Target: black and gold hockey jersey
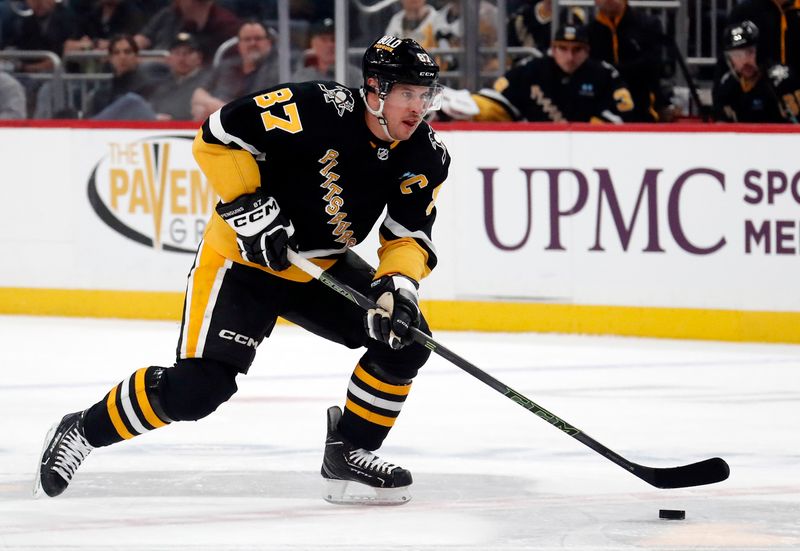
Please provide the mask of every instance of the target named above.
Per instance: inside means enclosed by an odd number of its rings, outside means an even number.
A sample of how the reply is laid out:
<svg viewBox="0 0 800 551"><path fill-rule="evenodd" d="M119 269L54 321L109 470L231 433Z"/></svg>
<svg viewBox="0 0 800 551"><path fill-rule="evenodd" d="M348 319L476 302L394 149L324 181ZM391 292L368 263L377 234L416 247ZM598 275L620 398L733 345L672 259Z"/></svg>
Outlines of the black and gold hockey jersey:
<svg viewBox="0 0 800 551"><path fill-rule="evenodd" d="M299 252L327 270L342 253L365 239L386 207L386 214L380 227L379 264L376 277L389 273L400 273L418 281L431 272L437 261L435 248L432 242L432 227L436 216L435 199L448 173L450 158L446 148L431 127L423 121L409 140L389 142L376 138L366 126L364 106L357 89L349 89L334 82L313 81L280 85L231 102L209 117L195 139L193 150L197 162L222 200L228 202L260 187L275 199L292 221ZM205 242L227 258L296 281L309 281L309 277L294 266L279 273L245 261L239 255L233 230L214 212L205 235Z"/></svg>
<svg viewBox="0 0 800 551"><path fill-rule="evenodd" d="M726 72L715 84L712 95L715 121L740 122L785 123L795 120L800 116L800 79L785 65L773 65L754 82L750 83L741 80L731 71Z"/></svg>
<svg viewBox="0 0 800 551"><path fill-rule="evenodd" d="M512 69L494 83L494 90L483 90L473 96L481 112L474 120L506 120L592 122L622 122L622 115L632 110L633 103L629 92L616 70L609 64L588 59L571 75L561 70L551 56L533 59Z"/></svg>

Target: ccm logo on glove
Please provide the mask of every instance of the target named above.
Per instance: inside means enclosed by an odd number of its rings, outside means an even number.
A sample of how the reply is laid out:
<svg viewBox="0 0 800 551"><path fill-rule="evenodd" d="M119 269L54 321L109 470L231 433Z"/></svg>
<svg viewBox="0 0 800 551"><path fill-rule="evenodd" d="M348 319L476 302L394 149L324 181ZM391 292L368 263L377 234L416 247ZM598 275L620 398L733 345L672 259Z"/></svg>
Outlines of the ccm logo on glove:
<svg viewBox="0 0 800 551"><path fill-rule="evenodd" d="M260 190L253 193L241 196L229 203L219 203L216 208L217 212L237 234L237 244L241 255L244 260L278 271L285 270L291 265L287 258L287 247L298 250L294 239L294 228L292 222L282 213L278 203L274 197L267 196Z"/></svg>
<svg viewBox="0 0 800 551"><path fill-rule="evenodd" d="M227 214L228 218L221 215L238 233L245 235L243 232L256 230L259 225L254 223L262 220L263 225L269 224L278 214L280 210L276 201L273 197L267 197L265 198L259 198L252 206L252 211L247 212L240 216L238 214L244 211L244 207L240 207L234 212Z"/></svg>

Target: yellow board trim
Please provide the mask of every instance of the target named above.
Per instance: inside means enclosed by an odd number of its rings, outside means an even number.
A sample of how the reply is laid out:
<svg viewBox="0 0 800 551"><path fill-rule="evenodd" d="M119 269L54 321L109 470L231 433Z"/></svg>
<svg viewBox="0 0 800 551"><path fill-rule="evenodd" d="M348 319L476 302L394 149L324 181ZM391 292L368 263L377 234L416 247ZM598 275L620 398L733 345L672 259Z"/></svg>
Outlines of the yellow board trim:
<svg viewBox="0 0 800 551"><path fill-rule="evenodd" d="M126 440L135 437L127 429L124 424L119 413L116 402L116 394L119 384L109 392L107 403L107 407L113 426L121 437Z"/></svg>
<svg viewBox="0 0 800 551"><path fill-rule="evenodd" d="M351 401L352 400L346 399L345 408L350 411L369 422L387 427L392 427L394 424L396 419L374 413Z"/></svg>
<svg viewBox="0 0 800 551"><path fill-rule="evenodd" d="M145 375L147 368L140 368L135 375L135 389L137 401L146 419L154 428L159 428L167 424L159 418L152 408L147 397L145 385Z"/></svg>
<svg viewBox="0 0 800 551"><path fill-rule="evenodd" d="M450 301L434 300L420 303L433 330L501 331L506 332L546 332L751 342L788 343L800 344L800 312L753 311L708 309L550 304L517 302ZM0 314L146 319L179 321L182 315L183 293L131 291L105 291L64 289L0 288Z"/></svg>
<svg viewBox="0 0 800 551"><path fill-rule="evenodd" d="M586 334L749 342L800 343L800 312L781 312L649 307L577 305L503 302L453 301L428 301L421 304L422 311L435 329L485 331L579 333Z"/></svg>
<svg viewBox="0 0 800 551"><path fill-rule="evenodd" d="M131 319L168 320L180 320L182 315L184 292L108 291L102 290L20 288L0 287L0 314L87 317L107 317Z"/></svg>
<svg viewBox="0 0 800 551"><path fill-rule="evenodd" d="M359 363L354 371L357 378L358 378L373 388L381 392L399 396L406 396L409 394L411 385L394 385L379 380L364 370Z"/></svg>

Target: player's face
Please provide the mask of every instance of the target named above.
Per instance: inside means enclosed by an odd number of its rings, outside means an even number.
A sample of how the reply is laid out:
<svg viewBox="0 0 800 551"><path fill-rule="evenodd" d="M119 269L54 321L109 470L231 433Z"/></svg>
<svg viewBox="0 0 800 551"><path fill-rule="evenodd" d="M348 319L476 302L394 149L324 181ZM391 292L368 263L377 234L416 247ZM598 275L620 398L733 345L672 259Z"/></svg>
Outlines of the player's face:
<svg viewBox="0 0 800 551"><path fill-rule="evenodd" d="M394 139L403 140L409 139L429 111L439 109L441 101L441 88L437 85L431 87L399 83L395 83L384 101L383 115L387 122L389 132Z"/></svg>
<svg viewBox="0 0 800 551"><path fill-rule="evenodd" d="M431 108L438 108L437 103L441 92L439 87L429 87L398 83L393 86L385 101L384 108L384 116L387 120L391 135L397 139L409 139Z"/></svg>
<svg viewBox="0 0 800 551"><path fill-rule="evenodd" d="M555 61L561 70L568 74L572 74L585 62L589 54L588 46L579 43L561 42L554 42L552 48L552 54Z"/></svg>
<svg viewBox="0 0 800 551"><path fill-rule="evenodd" d="M749 47L740 48L727 51L726 54L733 69L739 77L747 79L754 79L758 72L758 68L756 60L756 49L753 45Z"/></svg>

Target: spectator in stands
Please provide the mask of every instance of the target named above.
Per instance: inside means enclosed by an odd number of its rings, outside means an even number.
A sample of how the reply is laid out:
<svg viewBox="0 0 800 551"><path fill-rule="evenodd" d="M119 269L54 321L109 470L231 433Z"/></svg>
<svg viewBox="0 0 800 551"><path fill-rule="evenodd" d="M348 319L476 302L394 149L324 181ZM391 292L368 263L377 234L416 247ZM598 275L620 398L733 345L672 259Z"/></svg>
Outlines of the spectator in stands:
<svg viewBox="0 0 800 551"><path fill-rule="evenodd" d="M662 51L664 33L658 20L630 7L626 0L595 0L596 11L594 19L589 23L589 36L592 58L608 62L616 67L629 87L635 106L634 110L630 115L630 120L642 122L655 122L672 119L669 102L662 90L660 80L663 67Z"/></svg>
<svg viewBox="0 0 800 551"><path fill-rule="evenodd" d="M10 75L4 71L0 71L0 119L22 119L26 118L26 100L25 91L22 85Z"/></svg>
<svg viewBox="0 0 800 551"><path fill-rule="evenodd" d="M462 4L461 0L452 0L445 3L438 12L435 24L435 36L438 47L447 48L457 48L462 47L463 25L461 14ZM480 47L495 47L497 43L497 7L487 0L480 0L478 4L478 35ZM487 71L497 69L497 55L483 55L481 59L481 71ZM457 58L453 56L444 56L444 68L452 70L457 68Z"/></svg>
<svg viewBox="0 0 800 551"><path fill-rule="evenodd" d="M789 66L794 73L800 74L800 1L794 0L742 0L732 10L728 18L728 24L740 23L745 20L749 20L756 25L760 32L758 48L759 62L762 66L767 61ZM724 62L721 70L728 70Z"/></svg>
<svg viewBox="0 0 800 551"><path fill-rule="evenodd" d="M723 42L724 54L730 69L714 84L713 92L714 116L716 120L726 122L770 122L777 123L792 122L797 123L800 115L800 81L797 74L785 65L768 63L760 66L757 61L757 47L760 43L759 31L754 23L746 20L729 26L723 31Z"/></svg>
<svg viewBox="0 0 800 551"><path fill-rule="evenodd" d="M234 13L216 4L214 0L173 0L172 4L159 11L142 29L135 37L140 49L168 49L174 36L181 32L191 33L199 43L206 63L210 64L216 51L223 42L236 35L241 23Z"/></svg>
<svg viewBox="0 0 800 551"><path fill-rule="evenodd" d="M332 19L328 18L311 25L309 30L310 38L310 47L304 52L301 66L292 74L291 81L300 82L314 80L335 80L335 26ZM362 81L361 70L349 63L346 68L345 85L350 86L358 86Z"/></svg>
<svg viewBox="0 0 800 551"><path fill-rule="evenodd" d="M508 121L515 120L565 122L570 121L622 123L624 115L634 109L631 96L617 70L608 63L590 59L590 49L586 27L566 25L558 29L551 48L551 55L532 59L525 64L514 67L495 82L494 89L485 89L476 94L445 89L443 95L442 112L452 119L483 121Z"/></svg>
<svg viewBox="0 0 800 551"><path fill-rule="evenodd" d="M542 53L546 53L551 41L552 0L525 0L509 17L507 33L507 41L509 46L516 47L532 47L537 49ZM579 7L574 7L563 10L560 24L586 24L588 17L585 11Z"/></svg>
<svg viewBox="0 0 800 551"><path fill-rule="evenodd" d="M139 120L149 118L132 107L150 96L160 82L155 77L142 67L139 56L139 48L132 35L117 35L110 40L108 50L110 63L114 74L109 87L100 88L90 96L86 116L106 120Z"/></svg>
<svg viewBox="0 0 800 551"><path fill-rule="evenodd" d="M66 52L97 49L105 51L108 47L108 41L112 36L120 34L134 34L140 30L145 23L145 14L137 2L128 0L94 0L85 14L80 14L81 26L83 34L81 38L76 40L66 40L64 50Z"/></svg>
<svg viewBox="0 0 800 551"><path fill-rule="evenodd" d="M436 28L438 24L438 11L431 6L427 4L427 0L400 0L402 9L391 17L384 34L404 38L411 38L420 44L423 48L427 49L437 47Z"/></svg>
<svg viewBox="0 0 800 551"><path fill-rule="evenodd" d="M158 120L192 120L191 105L191 99L194 92L197 88L204 85L209 73L202 66L203 59L199 44L190 33L180 33L173 39L167 60L171 73L171 77L159 85L149 99Z"/></svg>
<svg viewBox="0 0 800 551"><path fill-rule="evenodd" d="M273 48L273 37L262 23L255 21L247 21L239 28L237 49L240 56L232 59L226 59L213 71L206 85L198 88L193 94L191 105L193 119L199 121L205 120L209 115L230 101L251 92L279 83L277 54Z"/></svg>
<svg viewBox="0 0 800 551"><path fill-rule="evenodd" d="M33 14L27 17L17 16L11 22L10 36L6 37L4 45L13 47L20 50L45 50L55 53L58 57L62 55L65 41L69 39L75 39L80 37L80 29L78 19L65 3L54 0L26 0ZM47 72L53 70L53 62L48 59L30 61L22 61L15 71L22 72Z"/></svg>

